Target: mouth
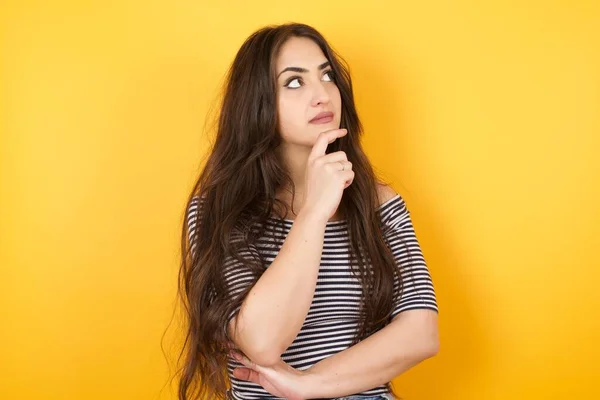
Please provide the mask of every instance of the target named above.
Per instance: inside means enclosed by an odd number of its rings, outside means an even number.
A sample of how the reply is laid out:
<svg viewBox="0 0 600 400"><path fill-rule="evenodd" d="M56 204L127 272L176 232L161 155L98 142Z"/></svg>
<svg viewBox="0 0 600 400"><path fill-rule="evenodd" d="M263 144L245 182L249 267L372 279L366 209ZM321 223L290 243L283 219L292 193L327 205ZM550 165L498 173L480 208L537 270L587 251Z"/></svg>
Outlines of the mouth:
<svg viewBox="0 0 600 400"><path fill-rule="evenodd" d="M318 114L312 119L309 122L313 124L323 124L331 122L333 119L334 114L331 112L322 112Z"/></svg>

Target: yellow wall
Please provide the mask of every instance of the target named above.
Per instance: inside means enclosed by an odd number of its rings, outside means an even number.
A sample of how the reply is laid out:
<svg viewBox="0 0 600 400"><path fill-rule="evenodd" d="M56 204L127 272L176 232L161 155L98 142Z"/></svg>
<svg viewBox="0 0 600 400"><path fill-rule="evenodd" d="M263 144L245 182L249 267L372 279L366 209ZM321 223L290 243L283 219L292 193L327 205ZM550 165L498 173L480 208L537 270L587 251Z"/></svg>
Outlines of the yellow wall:
<svg viewBox="0 0 600 400"><path fill-rule="evenodd" d="M169 374L160 349L160 337L170 318L174 298L181 208L206 143L199 133L223 74L245 37L264 24L296 20L315 25L349 61L354 76L358 107L366 128L365 144L374 164L382 170L408 202L436 285L440 306L442 349L439 355L395 381L406 400L557 399L600 399L599 377L600 179L600 6L591 1L406 1L387 4L369 1L369 7L338 0L285 3L279 1L219 2L185 1L52 2L14 0L2 5L0 200L1 328L0 399L174 399L168 389L159 393Z"/></svg>

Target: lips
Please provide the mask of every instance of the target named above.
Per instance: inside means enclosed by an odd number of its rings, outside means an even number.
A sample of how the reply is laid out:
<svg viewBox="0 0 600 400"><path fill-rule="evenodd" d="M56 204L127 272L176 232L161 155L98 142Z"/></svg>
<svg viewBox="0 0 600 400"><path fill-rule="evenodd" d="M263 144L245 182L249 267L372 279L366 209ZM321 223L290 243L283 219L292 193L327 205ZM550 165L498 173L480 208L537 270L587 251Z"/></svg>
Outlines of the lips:
<svg viewBox="0 0 600 400"><path fill-rule="evenodd" d="M334 119L333 118L333 113L331 112L322 112L313 117L310 121L310 123L320 124L329 122Z"/></svg>

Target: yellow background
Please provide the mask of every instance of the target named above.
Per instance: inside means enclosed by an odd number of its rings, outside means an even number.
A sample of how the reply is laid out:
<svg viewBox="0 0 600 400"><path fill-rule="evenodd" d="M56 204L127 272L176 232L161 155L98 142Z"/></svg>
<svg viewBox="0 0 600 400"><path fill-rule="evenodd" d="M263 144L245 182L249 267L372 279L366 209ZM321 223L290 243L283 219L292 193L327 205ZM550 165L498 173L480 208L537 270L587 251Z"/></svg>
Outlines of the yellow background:
<svg viewBox="0 0 600 400"><path fill-rule="evenodd" d="M600 155L600 6L592 1L420 1L349 3L341 0L292 2L168 1L14 1L2 4L0 188L0 334L0 399L175 399L166 383L169 371L160 348L161 336L170 320L174 303L180 221L183 204L208 143L201 130L225 71L245 37L266 24L298 20L316 26L351 64L359 112L366 127L365 145L372 160L407 201L436 285L440 309L441 352L395 381L406 400L555 399L599 399ZM165 338L165 351L174 358L174 332Z"/></svg>

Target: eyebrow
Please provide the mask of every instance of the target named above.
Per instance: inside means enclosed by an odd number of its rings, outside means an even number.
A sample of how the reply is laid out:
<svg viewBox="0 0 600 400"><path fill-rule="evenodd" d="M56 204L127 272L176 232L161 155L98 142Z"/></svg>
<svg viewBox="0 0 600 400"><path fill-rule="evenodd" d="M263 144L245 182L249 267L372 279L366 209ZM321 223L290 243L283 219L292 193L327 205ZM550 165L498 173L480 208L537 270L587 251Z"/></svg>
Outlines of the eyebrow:
<svg viewBox="0 0 600 400"><path fill-rule="evenodd" d="M305 73L309 72L309 70L304 68L296 67L287 67L280 72L277 77L278 77L285 72L290 71L301 73ZM321 70L325 68L330 65L330 61L326 61L318 66L318 69Z"/></svg>

